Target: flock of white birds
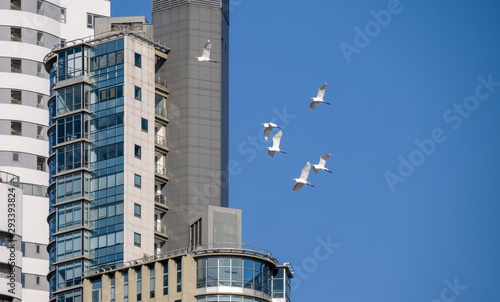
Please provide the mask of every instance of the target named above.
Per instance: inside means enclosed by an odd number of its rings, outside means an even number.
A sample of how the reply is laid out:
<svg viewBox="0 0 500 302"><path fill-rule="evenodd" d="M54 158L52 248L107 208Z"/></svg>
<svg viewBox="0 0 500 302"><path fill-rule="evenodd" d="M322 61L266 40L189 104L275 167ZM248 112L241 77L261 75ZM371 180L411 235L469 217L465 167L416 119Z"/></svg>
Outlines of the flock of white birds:
<svg viewBox="0 0 500 302"><path fill-rule="evenodd" d="M310 185L308 186L315 187L311 183L307 181L311 166L311 162L307 162L303 168L301 174L299 178L293 178L296 183L293 188L293 192L296 192L305 185ZM280 149L280 143L283 133L284 132L280 131L273 136L273 145L270 147L265 147L268 148L268 153L272 158L276 152L278 152L286 154L287 153ZM330 103L328 103L323 100L325 93L328 84L326 83L319 88L318 93L316 97L311 97L312 101L309 108L314 109L318 103L322 103L330 105ZM330 170L325 167L326 161L332 154L326 154L321 156L318 164L312 164L313 170L316 174L320 170L332 173ZM266 141L268 140L271 132L274 128L281 129L279 126L274 123L268 122L261 124L265 127L264 132L264 136Z"/></svg>
<svg viewBox="0 0 500 302"><path fill-rule="evenodd" d="M312 163L307 162L305 166L303 167L299 178L293 178L296 183L293 187L293 192L296 192L305 185L314 186L307 181ZM280 149L280 143L283 133L281 130L273 136L273 144L271 147L267 147L269 156L274 157L276 152L287 154L286 152ZM328 83L325 83L319 88L317 96L310 99L314 100L310 104L310 109L313 109L320 103L331 105L331 104L323 100ZM212 43L209 39L204 46L201 57L194 57L200 62L209 62L218 63L218 62L210 58L212 45ZM332 154L326 154L321 156L318 164L312 164L313 170L316 174L320 170L332 173L330 170L325 167L326 161ZM282 129L274 123L268 122L261 124L265 127L264 132L265 140L268 142L271 131L275 128Z"/></svg>

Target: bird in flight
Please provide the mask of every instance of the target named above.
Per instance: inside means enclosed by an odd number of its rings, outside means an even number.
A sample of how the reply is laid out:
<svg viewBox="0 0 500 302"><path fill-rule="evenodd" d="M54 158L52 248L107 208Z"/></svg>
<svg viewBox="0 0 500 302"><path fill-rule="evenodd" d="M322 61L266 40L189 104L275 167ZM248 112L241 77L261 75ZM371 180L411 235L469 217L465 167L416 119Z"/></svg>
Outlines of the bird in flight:
<svg viewBox="0 0 500 302"><path fill-rule="evenodd" d="M314 173L318 173L318 170L322 170L327 172L332 173L330 170L325 167L326 161L327 159L331 157L331 154L325 154L320 157L320 160L318 164L314 164L312 165Z"/></svg>
<svg viewBox="0 0 500 302"><path fill-rule="evenodd" d="M314 109L318 103L324 103L330 105L332 105L329 103L324 101L323 99L325 92L326 89L328 85L329 84L325 83L319 88L318 93L316 97L311 97L313 100L310 105L310 109Z"/></svg>
<svg viewBox="0 0 500 302"><path fill-rule="evenodd" d="M268 148L268 153L272 158L276 152L280 152L286 154L288 154L282 150L281 151L279 147L282 134L283 134L282 131L279 131L273 138L273 143L272 147L265 147Z"/></svg>
<svg viewBox="0 0 500 302"><path fill-rule="evenodd" d="M281 129L281 127L279 127L275 124L270 122L268 123L262 123L262 124L265 128L264 132L265 140L268 141L270 133L274 127L275 128Z"/></svg>
<svg viewBox="0 0 500 302"><path fill-rule="evenodd" d="M211 62L218 63L217 61L210 59L212 44L212 43L209 39L204 46L202 56L200 57L194 57L199 60L197 61L204 62Z"/></svg>
<svg viewBox="0 0 500 302"><path fill-rule="evenodd" d="M311 165L310 162L307 162L307 163L303 168L301 172L300 178L293 178L296 182L296 183L293 188L293 192L297 192L302 186L306 184L313 187L315 186L313 185L307 181L307 180L310 170Z"/></svg>

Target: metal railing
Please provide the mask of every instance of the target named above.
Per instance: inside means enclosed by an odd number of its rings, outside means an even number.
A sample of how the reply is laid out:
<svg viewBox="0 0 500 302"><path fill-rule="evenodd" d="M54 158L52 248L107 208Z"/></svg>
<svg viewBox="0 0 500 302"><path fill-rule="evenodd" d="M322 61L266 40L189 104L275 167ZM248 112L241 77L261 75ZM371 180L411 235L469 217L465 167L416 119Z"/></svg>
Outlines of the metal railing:
<svg viewBox="0 0 500 302"><path fill-rule="evenodd" d="M161 165L155 164L155 173L162 175L166 177L166 169L165 167Z"/></svg>
<svg viewBox="0 0 500 302"><path fill-rule="evenodd" d="M160 135L156 134L155 137L155 144L162 146L166 148L167 148L166 138Z"/></svg>
<svg viewBox="0 0 500 302"><path fill-rule="evenodd" d="M9 173L0 171L0 183L6 183L14 186L19 187L19 176Z"/></svg>
<svg viewBox="0 0 500 302"><path fill-rule="evenodd" d="M162 107L155 107L155 115L161 116L165 118L167 118L167 113L166 109L165 109Z"/></svg>
<svg viewBox="0 0 500 302"><path fill-rule="evenodd" d="M165 225L161 223L156 222L154 226L155 233L156 232L157 232L167 235L167 229L166 225Z"/></svg>
<svg viewBox="0 0 500 302"><path fill-rule="evenodd" d="M155 196L155 202L161 204L165 206L167 206L166 201L166 197L164 195L158 194L156 195Z"/></svg>
<svg viewBox="0 0 500 302"><path fill-rule="evenodd" d="M44 135L39 134L38 136L37 134L37 139L42 140L44 139Z"/></svg>
<svg viewBox="0 0 500 302"><path fill-rule="evenodd" d="M148 256L138 259L122 263L110 265L101 265L92 267L87 271L82 274L83 277L106 272L112 270L119 269L136 265L148 263L155 260L169 258L184 254L192 254L197 255L210 254L216 252L225 252L238 254L251 255L269 260L278 265L278 260L267 250L254 245L244 244L235 244L231 243L227 244L221 243L217 244L201 245L193 247L192 246L159 254Z"/></svg>
<svg viewBox="0 0 500 302"><path fill-rule="evenodd" d="M155 75L155 84L168 90L167 81L167 79L161 76L157 75Z"/></svg>

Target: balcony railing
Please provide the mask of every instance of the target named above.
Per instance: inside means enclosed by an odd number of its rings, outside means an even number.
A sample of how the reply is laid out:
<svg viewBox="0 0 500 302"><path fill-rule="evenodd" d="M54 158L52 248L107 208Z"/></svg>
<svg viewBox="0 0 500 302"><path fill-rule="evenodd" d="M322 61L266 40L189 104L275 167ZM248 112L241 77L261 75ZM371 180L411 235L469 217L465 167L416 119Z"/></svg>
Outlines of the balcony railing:
<svg viewBox="0 0 500 302"><path fill-rule="evenodd" d="M159 174L166 177L166 168L164 166L156 164L155 167L155 173Z"/></svg>
<svg viewBox="0 0 500 302"><path fill-rule="evenodd" d="M161 204L165 206L167 206L166 201L166 197L164 195L158 194L156 195L155 196L155 202Z"/></svg>
<svg viewBox="0 0 500 302"><path fill-rule="evenodd" d="M155 144L162 146L165 148L167 148L166 138L162 136L158 135L155 135Z"/></svg>
<svg viewBox="0 0 500 302"><path fill-rule="evenodd" d="M161 88L165 88L163 89L168 90L167 83L167 79L158 75L155 75L155 84Z"/></svg>
<svg viewBox="0 0 500 302"><path fill-rule="evenodd" d="M6 183L14 186L19 187L19 177L15 175L5 172L1 172L0 170L0 183Z"/></svg>
<svg viewBox="0 0 500 302"><path fill-rule="evenodd" d="M44 135L40 134L38 136L37 134L37 139L42 140L44 139Z"/></svg>
<svg viewBox="0 0 500 302"><path fill-rule="evenodd" d="M155 232L157 232L167 235L167 229L166 225L157 222L156 224L155 222L155 226L154 228Z"/></svg>
<svg viewBox="0 0 500 302"><path fill-rule="evenodd" d="M160 116L164 118L167 118L167 112L165 108L157 106L159 107L155 107L155 114L158 116Z"/></svg>
<svg viewBox="0 0 500 302"><path fill-rule="evenodd" d="M47 188L49 187L40 185L25 183L20 183L19 187L23 190L23 194L25 195L29 195L43 197L48 197Z"/></svg>

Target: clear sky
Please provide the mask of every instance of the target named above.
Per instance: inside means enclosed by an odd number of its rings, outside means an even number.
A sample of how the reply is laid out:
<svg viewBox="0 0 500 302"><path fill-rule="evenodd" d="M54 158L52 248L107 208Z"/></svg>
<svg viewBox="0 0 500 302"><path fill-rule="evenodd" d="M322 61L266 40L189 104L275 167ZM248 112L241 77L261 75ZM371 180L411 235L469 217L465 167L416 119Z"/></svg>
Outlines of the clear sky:
<svg viewBox="0 0 500 302"><path fill-rule="evenodd" d="M292 301L297 302L320 301L420 302L453 301L500 301L500 127L500 2L455 0L375 0L353 1L323 0L232 0L230 33L230 158L235 167L230 179L230 207L243 209L243 241L269 249L281 262L290 261L296 270ZM315 164L324 153L333 154L326 164L334 173L310 173L309 180L315 187L304 186L299 192L292 192L294 181L307 160ZM284 128L280 147L289 154L267 155L261 122L274 121ZM150 19L150 1L137 10L137 0L112 1L112 16L144 14ZM313 111L309 109L310 98L325 81L329 84L325 97L332 105L319 104Z"/></svg>

